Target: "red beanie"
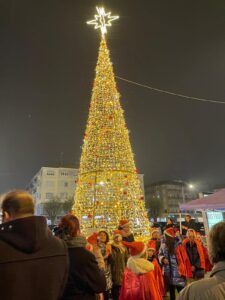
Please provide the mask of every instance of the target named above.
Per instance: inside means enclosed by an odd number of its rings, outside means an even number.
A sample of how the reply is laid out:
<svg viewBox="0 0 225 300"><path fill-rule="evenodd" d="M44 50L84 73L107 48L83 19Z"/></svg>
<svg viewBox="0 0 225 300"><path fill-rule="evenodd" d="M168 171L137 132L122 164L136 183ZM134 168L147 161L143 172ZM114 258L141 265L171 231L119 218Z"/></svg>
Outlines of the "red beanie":
<svg viewBox="0 0 225 300"><path fill-rule="evenodd" d="M90 243L92 245L96 244L97 242L98 233L95 233L95 231L92 235L87 238L88 243Z"/></svg>
<svg viewBox="0 0 225 300"><path fill-rule="evenodd" d="M156 251L156 241L152 240L149 240L148 245L147 243L147 248L152 250Z"/></svg>
<svg viewBox="0 0 225 300"><path fill-rule="evenodd" d="M166 234L168 236L175 238L176 236L176 232L178 231L174 228L170 227L171 228L168 228L164 230L164 234Z"/></svg>
<svg viewBox="0 0 225 300"><path fill-rule="evenodd" d="M139 257L145 252L146 248L145 244L142 242L123 242L124 245L130 249L130 252L131 256L135 256Z"/></svg>
<svg viewBox="0 0 225 300"><path fill-rule="evenodd" d="M156 232L160 233L159 229L156 227L152 227L151 230L151 235Z"/></svg>
<svg viewBox="0 0 225 300"><path fill-rule="evenodd" d="M113 232L113 238L118 237L116 236L121 236L122 238L122 232L120 230L116 230L114 231Z"/></svg>
<svg viewBox="0 0 225 300"><path fill-rule="evenodd" d="M123 228L124 227L128 225L129 225L129 221L127 219L123 219L121 220L120 221L119 226Z"/></svg>

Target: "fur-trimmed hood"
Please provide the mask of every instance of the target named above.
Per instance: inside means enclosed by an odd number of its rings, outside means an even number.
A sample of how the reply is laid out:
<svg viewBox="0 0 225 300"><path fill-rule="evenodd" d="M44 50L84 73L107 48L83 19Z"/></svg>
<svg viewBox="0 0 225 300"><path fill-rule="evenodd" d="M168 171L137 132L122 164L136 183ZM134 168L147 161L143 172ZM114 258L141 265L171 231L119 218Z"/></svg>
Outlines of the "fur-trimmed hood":
<svg viewBox="0 0 225 300"><path fill-rule="evenodd" d="M146 259L142 258L133 258L132 256L128 259L127 264L127 266L133 273L138 274L144 274L154 270L154 265Z"/></svg>

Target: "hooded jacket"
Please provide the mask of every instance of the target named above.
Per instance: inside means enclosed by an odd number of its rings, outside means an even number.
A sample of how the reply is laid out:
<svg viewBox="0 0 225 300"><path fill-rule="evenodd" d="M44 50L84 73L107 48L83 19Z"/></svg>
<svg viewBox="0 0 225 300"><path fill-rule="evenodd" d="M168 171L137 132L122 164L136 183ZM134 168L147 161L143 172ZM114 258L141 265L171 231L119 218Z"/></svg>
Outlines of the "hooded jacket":
<svg viewBox="0 0 225 300"><path fill-rule="evenodd" d="M51 232L48 228L44 217L31 216L31 217L22 218L7 222L0 225L0 287L1 299L8 300L58 300L63 292L67 278L68 268L68 259L67 250L65 244L57 238L53 236Z"/></svg>
<svg viewBox="0 0 225 300"><path fill-rule="evenodd" d="M167 246L165 241L162 241L161 246L159 250L159 256L158 254L159 261L162 265L162 270L167 288L168 288L169 285L179 286L184 287L186 283L186 278L191 278L192 274L190 262L184 247L179 239L175 239L175 246L174 244L175 249L174 254L170 254ZM170 264L163 264L163 260L164 258L168 259L169 263Z"/></svg>
<svg viewBox="0 0 225 300"><path fill-rule="evenodd" d="M161 300L162 298L155 279L153 271L155 266L150 262L143 258L136 258L131 256L128 260L126 268L124 272L121 290L119 300Z"/></svg>

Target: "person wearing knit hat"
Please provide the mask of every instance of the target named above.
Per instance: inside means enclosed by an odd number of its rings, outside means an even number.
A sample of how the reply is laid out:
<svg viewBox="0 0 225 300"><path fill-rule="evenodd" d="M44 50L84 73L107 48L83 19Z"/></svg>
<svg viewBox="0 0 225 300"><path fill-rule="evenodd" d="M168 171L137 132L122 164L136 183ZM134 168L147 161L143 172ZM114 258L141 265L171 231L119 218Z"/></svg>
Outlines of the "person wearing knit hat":
<svg viewBox="0 0 225 300"><path fill-rule="evenodd" d="M87 238L88 245L87 243L86 249L93 253L95 257L98 264L100 270L104 270L105 268L105 264L103 256L102 256L100 248L99 248L97 243L98 241L98 233L94 232L92 235Z"/></svg>
<svg viewBox="0 0 225 300"><path fill-rule="evenodd" d="M123 241L129 242L133 242L134 241L134 237L131 231L130 230L130 224L129 220L125 219L121 219L119 223L119 225L118 229L121 230L122 234L122 237Z"/></svg>
<svg viewBox="0 0 225 300"><path fill-rule="evenodd" d="M110 298L112 288L112 284L111 265L111 257L110 257L112 249L111 245L109 242L109 237L108 232L104 230L100 230L98 233L98 246L104 259L105 267L104 272L106 280L106 289L104 292L104 300L109 300Z"/></svg>
<svg viewBox="0 0 225 300"><path fill-rule="evenodd" d="M161 268L158 261L156 254L156 250L155 241L151 240L147 243L147 260L153 263L154 267L154 273L156 281L157 284L162 297L164 297L166 292L165 287L164 281Z"/></svg>
<svg viewBox="0 0 225 300"><path fill-rule="evenodd" d="M150 241L153 241L155 245L156 251L155 255L156 255L157 257L158 253L160 246L161 242L160 237L160 233L159 228L155 227L152 227L150 231L151 237Z"/></svg>
<svg viewBox="0 0 225 300"><path fill-rule="evenodd" d="M160 247L158 256L160 264L162 265L162 271L164 276L164 280L166 288L166 291L169 291L171 300L175 300L176 298L175 291L177 290L178 292L182 290L186 284L188 278L192 277L191 266L187 254L181 240L179 236L177 236L178 232L176 228L171 228L164 229L164 234L165 240L163 240Z"/></svg>
<svg viewBox="0 0 225 300"><path fill-rule="evenodd" d="M195 281L204 278L205 268L205 260L204 251L202 245L202 244L196 237L196 233L194 229L188 229L187 232L187 238L183 240L183 244L185 248L190 261L192 272L193 278L190 279L189 282Z"/></svg>
<svg viewBox="0 0 225 300"><path fill-rule="evenodd" d="M113 300L118 300L119 298L120 291L122 282L123 274L126 264L128 257L128 253L127 248L123 245L122 240L122 234L121 230L114 230L112 234L113 241L111 247L111 252L110 256L111 260L111 264L112 284L113 282L112 291L112 296Z"/></svg>
<svg viewBox="0 0 225 300"><path fill-rule="evenodd" d="M124 245L130 249L130 256L127 262L127 267L125 268L119 300L136 300L134 299L143 300L152 300L150 299L158 300L162 299L158 286L155 279L153 269L154 271L154 265L145 258L147 258L146 247L143 242L123 242Z"/></svg>

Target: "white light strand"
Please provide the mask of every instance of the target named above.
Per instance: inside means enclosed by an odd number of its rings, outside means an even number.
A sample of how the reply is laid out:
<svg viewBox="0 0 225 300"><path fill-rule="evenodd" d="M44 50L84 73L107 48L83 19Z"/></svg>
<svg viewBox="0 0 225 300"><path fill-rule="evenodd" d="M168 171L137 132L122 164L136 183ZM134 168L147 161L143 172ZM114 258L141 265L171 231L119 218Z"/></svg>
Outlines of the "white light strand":
<svg viewBox="0 0 225 300"><path fill-rule="evenodd" d="M133 81L117 76L114 77L118 78L118 79L131 84L148 89L161 93L167 94L173 96L175 96L186 99L187 100L194 100L204 102L214 103L221 104L225 104L225 101L215 100L211 99L199 98L185 95L160 89L147 85L143 84Z"/></svg>
<svg viewBox="0 0 225 300"><path fill-rule="evenodd" d="M100 29L103 37L107 32L107 27L111 26L112 25L111 22L119 18L119 16L111 16L111 12L106 13L104 7L96 7L98 14L95 15L95 19L87 22L87 24L91 25L95 25L94 29Z"/></svg>

